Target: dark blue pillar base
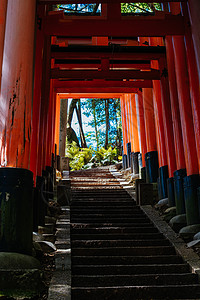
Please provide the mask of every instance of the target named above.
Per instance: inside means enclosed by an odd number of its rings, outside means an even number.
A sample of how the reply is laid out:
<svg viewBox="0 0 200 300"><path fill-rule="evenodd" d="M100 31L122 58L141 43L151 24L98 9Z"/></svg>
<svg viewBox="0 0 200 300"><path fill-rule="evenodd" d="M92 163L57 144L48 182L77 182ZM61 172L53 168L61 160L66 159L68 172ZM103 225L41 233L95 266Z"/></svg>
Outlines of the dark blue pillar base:
<svg viewBox="0 0 200 300"><path fill-rule="evenodd" d="M159 175L159 186L160 184L159 189L160 199L168 198L166 197L168 196L167 189L167 179L169 178L168 171L168 167L167 165L165 166L160 167L158 171Z"/></svg>
<svg viewBox="0 0 200 300"><path fill-rule="evenodd" d="M141 179L143 179L145 183L146 181L146 167L142 167L144 168L141 168Z"/></svg>
<svg viewBox="0 0 200 300"><path fill-rule="evenodd" d="M39 220L39 208L40 210L39 205L39 191L38 187L34 187L33 190L33 230L34 232L38 232Z"/></svg>
<svg viewBox="0 0 200 300"><path fill-rule="evenodd" d="M38 198L39 196L38 203L38 210L39 214L38 219L38 225L43 226L45 226L45 222L46 208L46 200L44 196L43 189L44 191L45 179L41 176L37 176L36 181L36 186L38 190Z"/></svg>
<svg viewBox="0 0 200 300"><path fill-rule="evenodd" d="M127 155L125 154L123 154L122 158L123 168L124 170L127 169L128 166L127 161Z"/></svg>
<svg viewBox="0 0 200 300"><path fill-rule="evenodd" d="M185 199L186 215L187 225L200 224L200 218L198 201L198 197L197 190L200 185L200 176L197 174L193 174L195 175L186 176L184 179L184 193Z"/></svg>
<svg viewBox="0 0 200 300"><path fill-rule="evenodd" d="M186 169L181 169L174 172L174 191L176 207L177 215L185 214L185 202L184 193L183 182L183 178L187 175L186 173Z"/></svg>
<svg viewBox="0 0 200 300"><path fill-rule="evenodd" d="M175 201L174 186L174 178L172 177L170 178L168 178L167 181L167 188L168 194L169 206L171 207L176 206Z"/></svg>
<svg viewBox="0 0 200 300"><path fill-rule="evenodd" d="M128 163L127 167L131 167L131 143L129 143L131 142L127 143L127 163Z"/></svg>
<svg viewBox="0 0 200 300"><path fill-rule="evenodd" d="M145 154L146 170L146 182L149 183L153 183L157 182L158 174L158 167L159 169L158 160L158 155L157 151L150 151L152 152L148 152Z"/></svg>
<svg viewBox="0 0 200 300"><path fill-rule="evenodd" d="M140 153L139 152L135 152L134 154L133 152L133 173L135 174L139 174L139 165L138 156Z"/></svg>

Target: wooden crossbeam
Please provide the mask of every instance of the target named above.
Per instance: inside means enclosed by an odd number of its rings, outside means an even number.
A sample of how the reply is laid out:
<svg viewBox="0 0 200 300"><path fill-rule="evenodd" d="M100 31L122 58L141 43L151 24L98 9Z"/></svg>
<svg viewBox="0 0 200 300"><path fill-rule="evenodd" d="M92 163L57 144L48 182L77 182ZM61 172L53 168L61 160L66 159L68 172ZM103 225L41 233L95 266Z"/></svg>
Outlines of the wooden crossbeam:
<svg viewBox="0 0 200 300"><path fill-rule="evenodd" d="M114 4L119 3L133 3L133 0L37 0L38 4L83 4L100 3L110 3ZM176 2L187 2L187 0L156 0L156 3ZM134 0L134 3L140 3L141 1L144 3L155 3L155 0Z"/></svg>
<svg viewBox="0 0 200 300"><path fill-rule="evenodd" d="M116 89L118 88L124 90L138 88L151 88L152 86L152 81L150 80L145 80L125 81L111 81L101 80L81 81L69 81L53 79L53 85L55 88L62 89L68 89L72 90L81 89L93 89L93 90L106 88L107 89Z"/></svg>
<svg viewBox="0 0 200 300"><path fill-rule="evenodd" d="M92 63L92 60L98 60L96 59L106 58L113 62L118 63L117 59L118 60L126 60L127 63L128 60L136 62L138 59L139 61L143 60L147 61L152 60L157 60L161 58L161 57L165 57L166 51L165 47L158 47L150 46L146 47L138 46L128 47L120 46L122 47L106 46L89 46L83 47L79 46L59 47L54 47L53 45L51 52L51 57L57 60L63 60L65 59L69 61L74 60L88 60L88 62Z"/></svg>
<svg viewBox="0 0 200 300"><path fill-rule="evenodd" d="M101 36L116 37L127 38L137 36L155 36L178 35L184 35L184 17L181 16L167 15L163 18L154 18L134 17L130 19L113 20L93 19L69 19L50 15L44 18L44 33L47 35L61 36L72 37L84 37Z"/></svg>
<svg viewBox="0 0 200 300"><path fill-rule="evenodd" d="M88 93L93 94L100 93L109 94L118 93L122 94L127 93L136 93L138 92L138 88L119 88L115 87L117 88L56 88L53 90L57 93L70 93L70 94L74 93L78 93L79 95L85 93L90 94ZM96 98L105 98L101 96Z"/></svg>
<svg viewBox="0 0 200 300"><path fill-rule="evenodd" d="M54 79L63 79L61 78L68 79L82 80L87 79L105 79L110 80L137 79L158 80L160 79L160 71L158 70L145 71L131 70L124 71L118 70L113 71L113 70L106 71L84 70L80 71L74 70L68 70L52 69L51 72L51 78Z"/></svg>

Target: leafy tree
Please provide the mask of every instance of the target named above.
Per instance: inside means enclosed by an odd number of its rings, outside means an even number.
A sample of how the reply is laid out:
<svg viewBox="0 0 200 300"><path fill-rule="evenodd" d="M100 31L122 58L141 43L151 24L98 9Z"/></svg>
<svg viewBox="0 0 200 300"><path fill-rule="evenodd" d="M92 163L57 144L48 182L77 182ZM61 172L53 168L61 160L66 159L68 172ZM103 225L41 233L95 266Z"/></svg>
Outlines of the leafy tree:
<svg viewBox="0 0 200 300"><path fill-rule="evenodd" d="M76 14L80 13L81 14L83 13L93 15L100 13L100 5L98 4L63 4L64 5L60 4L56 5L57 8L65 11L65 13ZM161 10L161 4L159 3L136 3L132 2L134 3L122 3L121 5L121 9L122 13L153 13L157 10Z"/></svg>

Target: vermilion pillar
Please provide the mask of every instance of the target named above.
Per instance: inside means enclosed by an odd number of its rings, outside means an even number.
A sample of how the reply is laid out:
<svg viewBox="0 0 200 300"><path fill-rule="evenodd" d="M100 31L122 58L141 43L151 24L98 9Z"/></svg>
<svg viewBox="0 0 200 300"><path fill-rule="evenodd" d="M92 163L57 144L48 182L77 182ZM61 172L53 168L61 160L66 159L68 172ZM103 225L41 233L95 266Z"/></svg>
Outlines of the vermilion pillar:
<svg viewBox="0 0 200 300"><path fill-rule="evenodd" d="M45 168L46 160L47 142L48 114L49 103L50 83L50 77L49 79L50 73L51 62L50 59L50 45L51 47L50 37L45 37L44 47L43 68L42 80L41 101L40 123L39 134L38 155L37 169L37 173L40 177L42 174L42 170L46 169Z"/></svg>
<svg viewBox="0 0 200 300"><path fill-rule="evenodd" d="M122 125L123 139L123 167L126 168L127 166L127 148L126 148L128 136L127 133L126 116L125 103L124 94L121 98L120 96L121 108Z"/></svg>
<svg viewBox="0 0 200 300"><path fill-rule="evenodd" d="M40 115L41 105L41 96L42 74L42 67L44 48L44 35L42 29L40 25L37 26L36 39L35 64L35 70L34 75L35 73L34 82L34 90L33 103L32 124L31 144L30 153L30 170L33 172L34 176L34 182L36 182L38 156L39 134ZM40 8L37 13L41 17L41 19L44 14L44 9Z"/></svg>
<svg viewBox="0 0 200 300"><path fill-rule="evenodd" d="M168 165L166 149L165 134L165 132L163 122L162 96L161 95L161 85L160 81L154 79L153 84L153 100L154 106L155 122L157 145L158 152L159 168L159 178L158 185L159 197L160 199L168 197L167 196L167 187L168 169ZM153 38L149 38L149 44L152 46L163 46L163 39L154 37ZM158 61L151 61L151 67L154 69L159 69Z"/></svg>
<svg viewBox="0 0 200 300"><path fill-rule="evenodd" d="M53 128L53 113L54 103L53 87L53 83L51 79L50 90L49 108L48 113L48 123L47 140L47 148L46 161L45 165L49 167L52 167L52 146Z"/></svg>
<svg viewBox="0 0 200 300"><path fill-rule="evenodd" d="M3 55L4 46L5 32L6 22L7 4L7 0L2 0L0 6L0 96L1 94L1 83L2 73ZM1 101L4 100L0 98L1 99L0 106L0 165L2 166L6 164L6 160L5 136L5 111L4 102Z"/></svg>
<svg viewBox="0 0 200 300"><path fill-rule="evenodd" d="M197 62L198 70L199 75L200 73L200 46L199 48L200 42L200 34L199 36L200 28L200 20L199 16L200 6L200 1L198 0L189 0L187 3L187 4L189 8L190 21L192 33L194 43L195 47L195 51Z"/></svg>
<svg viewBox="0 0 200 300"><path fill-rule="evenodd" d="M197 153L199 169L200 172L200 118L200 83L199 78L200 80L200 74L198 74L197 63L195 56L194 46L192 38L191 30L190 26L186 26L185 40L188 68L190 87L190 91L192 107L193 119L195 135ZM189 19L187 7L186 3L182 5L184 17L188 25Z"/></svg>
<svg viewBox="0 0 200 300"><path fill-rule="evenodd" d="M181 214L185 212L185 204L183 188L183 177L186 176L186 169L184 151L183 145L183 141L180 117L178 96L176 79L175 66L172 38L171 36L167 36L165 40L166 44L167 59L168 69L169 87L170 91L170 99L173 125L174 139L175 150L176 160L177 169L173 176L169 178L168 183L168 196L171 207L176 204L177 215Z"/></svg>
<svg viewBox="0 0 200 300"><path fill-rule="evenodd" d="M6 126L6 139L7 165L16 167L29 168L30 146L31 128L32 106L33 76L33 57L34 45L35 23L35 15L36 1L32 0L24 1L23 6L20 0L9 0L7 8L6 29L5 36L1 88L1 97L0 101L2 109L1 114L3 113L1 120Z"/></svg>
<svg viewBox="0 0 200 300"><path fill-rule="evenodd" d="M5 32L6 22L7 4L8 0L2 0L0 6L0 92L1 90L1 84L2 70L3 56L4 44Z"/></svg>
<svg viewBox="0 0 200 300"><path fill-rule="evenodd" d="M179 99L179 104L181 119L181 123L183 135L183 141L186 165L187 173L187 177L184 178L184 190L186 213L187 224L189 225L193 224L200 223L200 216L197 193L197 189L199 185L199 175L198 158L195 137L195 132L193 120L192 118L194 117L196 102L196 79L192 77L198 74L191 74L192 71L195 70L191 64L192 63L192 59L188 57L188 62L187 57L184 38L181 36L177 37L173 37L173 45L175 57L175 62L177 82L178 91ZM179 6L175 5L171 3L170 6L171 12L175 14L180 13ZM186 37L188 49L187 50L189 51L188 55L192 55L192 49L191 44L188 37L188 32L186 31ZM194 83L190 82L194 79ZM187 14L185 17L187 21ZM189 75L188 70L190 73Z"/></svg>
<svg viewBox="0 0 200 300"><path fill-rule="evenodd" d="M135 94L130 94L130 105L131 123L131 142L132 148L133 154L132 152L133 170L135 174L138 174L139 172L139 167L138 156L140 152L139 141L138 133L137 114L136 109Z"/></svg>
<svg viewBox="0 0 200 300"><path fill-rule="evenodd" d="M147 88L143 89L143 100L144 114L145 126L146 136L147 152L145 156L146 166L146 176L147 182L151 183L153 182L157 182L158 174L158 158L156 140L155 121L154 117L153 98L153 93L151 88Z"/></svg>
<svg viewBox="0 0 200 300"><path fill-rule="evenodd" d="M179 104L181 120L181 124L183 135L183 142L185 157L187 173L187 177L184 178L184 189L187 223L188 225L195 224L200 222L198 207L197 188L199 184L199 174L198 163L196 147L194 131L192 111L190 93L189 79L187 62L185 48L184 40L182 36L173 37L173 45L175 57L175 66L176 70L177 84L179 99Z"/></svg>
<svg viewBox="0 0 200 300"><path fill-rule="evenodd" d="M133 146L132 142L133 138L132 127L131 110L131 95L129 94L125 94L125 98L126 110L128 125L128 137L127 150L128 162L128 166L132 168L132 163L131 154L133 150Z"/></svg>
<svg viewBox="0 0 200 300"><path fill-rule="evenodd" d="M143 99L142 92L137 92L139 93L135 95L136 107L137 115L138 133L139 138L140 152L142 155L142 162L144 168L145 166L145 154L147 153L146 136L145 127L144 114L143 103Z"/></svg>
<svg viewBox="0 0 200 300"><path fill-rule="evenodd" d="M138 129L137 118L136 105L135 98L135 94L130 94L130 102L131 118L131 122L132 136L131 143L133 146L133 151L136 152L140 152L139 142Z"/></svg>

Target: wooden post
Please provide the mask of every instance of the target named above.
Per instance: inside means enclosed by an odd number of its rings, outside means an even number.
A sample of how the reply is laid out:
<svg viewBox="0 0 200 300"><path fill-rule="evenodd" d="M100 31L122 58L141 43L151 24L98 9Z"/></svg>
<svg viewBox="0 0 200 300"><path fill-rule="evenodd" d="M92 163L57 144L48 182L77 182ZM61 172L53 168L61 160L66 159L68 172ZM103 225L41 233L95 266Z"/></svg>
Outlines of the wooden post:
<svg viewBox="0 0 200 300"><path fill-rule="evenodd" d="M6 143L5 147L7 154L7 165L25 168L29 168L30 150L31 125L32 109L33 75L33 58L34 46L35 24L35 16L36 0L27 0L21 5L21 0L9 0L7 8L6 29L4 47L4 57L2 69L1 92L1 97L0 102L1 108L1 112L0 122L4 130L6 129ZM4 131L0 131L2 136L3 132Z"/></svg>

